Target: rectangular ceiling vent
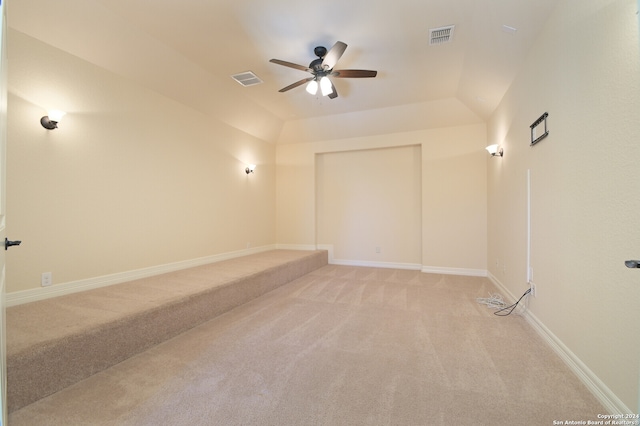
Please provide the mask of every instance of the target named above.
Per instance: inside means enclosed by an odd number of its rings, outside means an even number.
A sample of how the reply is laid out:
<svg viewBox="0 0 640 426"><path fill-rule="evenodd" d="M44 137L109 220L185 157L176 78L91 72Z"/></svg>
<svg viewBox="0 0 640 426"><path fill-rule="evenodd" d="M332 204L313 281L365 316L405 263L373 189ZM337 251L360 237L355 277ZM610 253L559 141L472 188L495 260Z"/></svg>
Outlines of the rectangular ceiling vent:
<svg viewBox="0 0 640 426"><path fill-rule="evenodd" d="M244 72L238 74L232 75L232 78L242 85L247 87L259 84L264 82L252 72L248 71Z"/></svg>
<svg viewBox="0 0 640 426"><path fill-rule="evenodd" d="M442 27L429 30L430 37L429 38L429 45L437 45L450 42L452 41L453 34L455 26L451 24L450 26Z"/></svg>

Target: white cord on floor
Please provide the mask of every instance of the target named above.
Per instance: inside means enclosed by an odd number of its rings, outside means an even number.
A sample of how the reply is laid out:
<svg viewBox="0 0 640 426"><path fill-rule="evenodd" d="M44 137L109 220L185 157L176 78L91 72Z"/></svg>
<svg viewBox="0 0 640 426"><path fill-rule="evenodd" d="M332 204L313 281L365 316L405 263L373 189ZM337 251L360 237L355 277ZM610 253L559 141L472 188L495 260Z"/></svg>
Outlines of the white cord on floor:
<svg viewBox="0 0 640 426"><path fill-rule="evenodd" d="M487 305L487 307L494 309L500 309L506 307L507 305L503 300L501 294L493 294L489 293L490 298L478 298L476 299L478 303Z"/></svg>
<svg viewBox="0 0 640 426"><path fill-rule="evenodd" d="M488 308L494 309L498 310L507 308L513 305L508 305L503 299L501 295L496 293L489 293L489 298L478 298L476 299L478 303L487 305ZM519 315L519 312L514 312Z"/></svg>

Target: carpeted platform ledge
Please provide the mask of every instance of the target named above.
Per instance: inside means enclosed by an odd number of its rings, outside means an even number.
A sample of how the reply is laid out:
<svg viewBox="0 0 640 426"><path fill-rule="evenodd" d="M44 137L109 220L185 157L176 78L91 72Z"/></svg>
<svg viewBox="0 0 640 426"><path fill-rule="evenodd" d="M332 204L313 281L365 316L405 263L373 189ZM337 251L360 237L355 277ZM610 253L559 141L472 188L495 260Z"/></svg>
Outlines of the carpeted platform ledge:
<svg viewBox="0 0 640 426"><path fill-rule="evenodd" d="M326 251L273 250L211 264L97 289L7 308L7 405L10 413L122 361L327 264L328 256Z"/></svg>

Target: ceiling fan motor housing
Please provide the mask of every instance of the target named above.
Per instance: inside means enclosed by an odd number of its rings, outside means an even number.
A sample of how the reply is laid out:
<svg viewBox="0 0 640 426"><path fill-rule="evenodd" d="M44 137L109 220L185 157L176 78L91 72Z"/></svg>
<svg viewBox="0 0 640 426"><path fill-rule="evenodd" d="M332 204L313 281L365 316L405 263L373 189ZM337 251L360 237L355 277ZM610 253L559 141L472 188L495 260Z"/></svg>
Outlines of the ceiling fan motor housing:
<svg viewBox="0 0 640 426"><path fill-rule="evenodd" d="M321 72L325 71L325 69L322 64L323 60L322 58L319 58L314 60L310 63L309 68L312 69L314 74L317 74Z"/></svg>
<svg viewBox="0 0 640 426"><path fill-rule="evenodd" d="M314 54L320 58L322 58L326 55L327 51L328 50L324 47L322 46L318 46L314 48Z"/></svg>

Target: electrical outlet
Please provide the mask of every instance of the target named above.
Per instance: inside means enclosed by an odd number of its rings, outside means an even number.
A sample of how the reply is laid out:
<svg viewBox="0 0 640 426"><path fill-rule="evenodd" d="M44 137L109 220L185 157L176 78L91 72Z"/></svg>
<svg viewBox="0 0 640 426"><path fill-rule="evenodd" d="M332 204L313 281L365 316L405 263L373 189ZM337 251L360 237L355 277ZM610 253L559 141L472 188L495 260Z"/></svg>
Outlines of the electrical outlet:
<svg viewBox="0 0 640 426"><path fill-rule="evenodd" d="M381 248L379 247L375 247L375 252L377 253L381 253Z"/></svg>
<svg viewBox="0 0 640 426"><path fill-rule="evenodd" d="M52 273L50 272L46 272L41 274L41 285L42 287L51 286L52 284Z"/></svg>
<svg viewBox="0 0 640 426"><path fill-rule="evenodd" d="M536 294L536 284L531 281L529 282L530 288L530 293L533 297L537 297Z"/></svg>
<svg viewBox="0 0 640 426"><path fill-rule="evenodd" d="M246 247L248 250L251 246L251 243L249 242L246 243Z"/></svg>

